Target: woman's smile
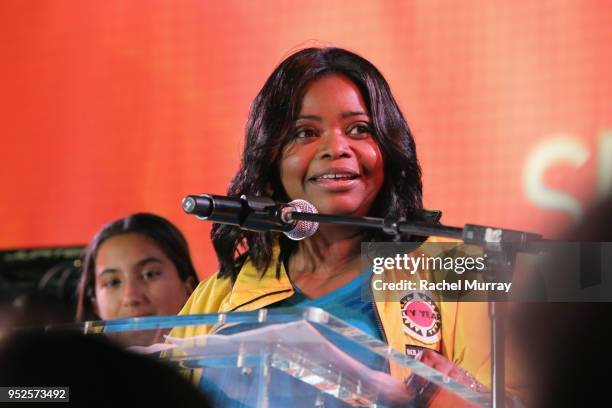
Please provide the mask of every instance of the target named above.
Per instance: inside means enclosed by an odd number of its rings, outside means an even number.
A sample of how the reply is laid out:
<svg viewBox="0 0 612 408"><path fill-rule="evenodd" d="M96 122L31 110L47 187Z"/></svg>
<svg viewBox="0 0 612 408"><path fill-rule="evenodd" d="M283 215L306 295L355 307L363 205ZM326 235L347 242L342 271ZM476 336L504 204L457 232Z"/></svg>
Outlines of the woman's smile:
<svg viewBox="0 0 612 408"><path fill-rule="evenodd" d="M339 192L348 190L354 187L358 183L360 182L360 176L359 171L344 167L337 167L335 168L331 168L324 170L317 171L314 176L309 177L308 181L321 188L331 192Z"/></svg>

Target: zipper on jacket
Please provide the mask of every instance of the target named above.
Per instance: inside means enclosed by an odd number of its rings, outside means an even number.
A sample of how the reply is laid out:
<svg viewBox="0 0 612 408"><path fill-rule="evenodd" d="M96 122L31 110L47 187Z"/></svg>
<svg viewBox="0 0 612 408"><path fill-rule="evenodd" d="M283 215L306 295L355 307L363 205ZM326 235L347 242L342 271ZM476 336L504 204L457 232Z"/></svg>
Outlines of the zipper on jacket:
<svg viewBox="0 0 612 408"><path fill-rule="evenodd" d="M376 303L374 299L374 295L372 291L371 279L372 278L368 279L369 284L369 288L368 289L370 292L371 299L371 303L374 313L376 323L379 330L385 343L388 345L388 342L386 334L382 325L382 324L377 308Z"/></svg>
<svg viewBox="0 0 612 408"><path fill-rule="evenodd" d="M371 277L368 281L370 286L368 289L370 292L371 298L371 302L377 326L379 330L382 335L384 343L386 343L388 347L392 348L391 347L388 342L386 334L382 325L382 322L380 318L372 290L372 284ZM391 373L391 363L388 359L385 364L387 373Z"/></svg>

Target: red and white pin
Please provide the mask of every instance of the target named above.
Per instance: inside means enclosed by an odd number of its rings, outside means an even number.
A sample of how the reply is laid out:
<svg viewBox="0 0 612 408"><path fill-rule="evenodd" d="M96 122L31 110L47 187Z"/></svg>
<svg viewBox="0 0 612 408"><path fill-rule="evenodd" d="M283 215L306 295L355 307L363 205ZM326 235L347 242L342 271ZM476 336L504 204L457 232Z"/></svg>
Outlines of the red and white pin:
<svg viewBox="0 0 612 408"><path fill-rule="evenodd" d="M430 296L423 292L411 292L402 298L400 302L401 306L401 310L405 333L417 340L426 344L432 344L438 342L441 337L441 317L439 309Z"/></svg>

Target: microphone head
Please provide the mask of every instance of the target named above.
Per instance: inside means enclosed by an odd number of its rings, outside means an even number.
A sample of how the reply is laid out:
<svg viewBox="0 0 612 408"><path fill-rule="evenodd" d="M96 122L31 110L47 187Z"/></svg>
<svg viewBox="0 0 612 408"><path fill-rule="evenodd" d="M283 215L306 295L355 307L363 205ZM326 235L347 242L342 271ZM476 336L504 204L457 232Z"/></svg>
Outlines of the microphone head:
<svg viewBox="0 0 612 408"><path fill-rule="evenodd" d="M182 201L182 205L184 212L189 214L193 213L196 208L196 202L195 198L191 196L186 196Z"/></svg>
<svg viewBox="0 0 612 408"><path fill-rule="evenodd" d="M185 213L195 215L198 219L207 220L212 213L214 207L213 202L213 196L206 194L202 194L198 195L190 195L185 197L182 201L182 208Z"/></svg>
<svg viewBox="0 0 612 408"><path fill-rule="evenodd" d="M318 214L318 211L314 205L303 199L296 199L287 204L288 205L281 210L281 218L283 222L295 225L290 231L283 232L287 237L293 240L301 240L310 237L317 231L319 224L318 222L299 220L294 220L290 217L292 212L298 212Z"/></svg>

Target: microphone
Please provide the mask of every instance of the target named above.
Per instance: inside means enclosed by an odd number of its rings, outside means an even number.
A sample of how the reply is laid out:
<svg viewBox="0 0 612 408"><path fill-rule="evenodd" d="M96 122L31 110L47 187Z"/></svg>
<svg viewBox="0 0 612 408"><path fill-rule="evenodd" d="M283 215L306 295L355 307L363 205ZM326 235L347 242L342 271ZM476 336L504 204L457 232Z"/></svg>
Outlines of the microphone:
<svg viewBox="0 0 612 408"><path fill-rule="evenodd" d="M319 223L310 221L292 219L292 212L318 213L317 209L310 203L301 199L294 200L286 204L280 204L267 197L248 197L244 195L239 198L205 194L200 195L190 195L185 197L182 202L183 209L186 213L195 215L198 219L237 226L242 229L254 231L273 231L282 232L289 238L293 240L301 240L311 236L317 231Z"/></svg>

